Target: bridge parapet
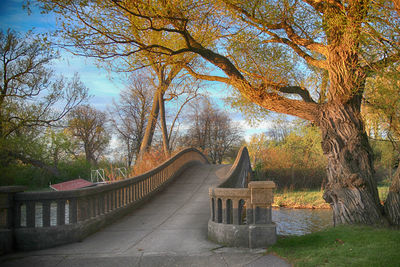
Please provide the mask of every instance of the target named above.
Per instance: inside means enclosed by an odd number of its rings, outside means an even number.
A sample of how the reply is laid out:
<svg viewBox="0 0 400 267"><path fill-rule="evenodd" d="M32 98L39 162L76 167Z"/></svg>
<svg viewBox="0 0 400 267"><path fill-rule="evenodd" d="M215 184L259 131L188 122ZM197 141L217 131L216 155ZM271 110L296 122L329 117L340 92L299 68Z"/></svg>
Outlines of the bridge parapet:
<svg viewBox="0 0 400 267"><path fill-rule="evenodd" d="M0 200L4 199L4 205L0 205L1 221L8 222L0 224L0 234L2 238L0 245L0 254L9 252L13 246L15 250L31 250L48 248L58 245L79 241L103 227L130 212L162 189L190 165L197 163L208 163L206 157L193 147L180 152L151 171L135 177L110 184L68 191L50 192L19 192L21 188L8 187L0 188Z"/></svg>
<svg viewBox="0 0 400 267"><path fill-rule="evenodd" d="M218 243L236 247L248 247L253 248L264 247L276 243L276 225L272 222L271 209L271 205L273 202L273 190L275 186L274 182L270 181L258 181L248 182L251 175L250 161L247 150L244 146L239 152L235 162L228 173L226 180L217 187L209 189L211 216L208 225L208 235L210 239ZM241 188L227 188L229 187L243 187Z"/></svg>

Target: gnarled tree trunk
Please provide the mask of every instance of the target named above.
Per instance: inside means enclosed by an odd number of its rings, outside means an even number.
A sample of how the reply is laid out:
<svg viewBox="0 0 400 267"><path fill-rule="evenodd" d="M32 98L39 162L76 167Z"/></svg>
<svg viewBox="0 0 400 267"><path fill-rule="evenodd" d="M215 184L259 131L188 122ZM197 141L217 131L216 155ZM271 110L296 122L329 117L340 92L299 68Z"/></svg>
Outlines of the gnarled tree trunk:
<svg viewBox="0 0 400 267"><path fill-rule="evenodd" d="M400 167L398 167L396 172L393 178L386 201L385 200L384 207L385 213L388 219L390 224L400 226Z"/></svg>
<svg viewBox="0 0 400 267"><path fill-rule="evenodd" d="M319 125L322 131L322 145L323 151L328 160L327 174L328 182L325 188L324 199L331 204L333 211L335 224L351 224L355 223L372 224L378 224L382 223L382 210L380 205L376 182L374 179L374 173L372 157L372 152L365 132L360 114L358 101L354 102L350 101L344 104L340 103L332 104L321 110Z"/></svg>

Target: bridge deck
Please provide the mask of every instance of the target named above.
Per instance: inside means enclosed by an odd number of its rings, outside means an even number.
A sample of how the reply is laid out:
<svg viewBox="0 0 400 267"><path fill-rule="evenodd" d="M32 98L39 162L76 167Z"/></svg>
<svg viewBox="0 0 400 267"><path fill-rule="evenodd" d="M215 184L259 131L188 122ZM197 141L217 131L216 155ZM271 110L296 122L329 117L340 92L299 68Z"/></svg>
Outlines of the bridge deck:
<svg viewBox="0 0 400 267"><path fill-rule="evenodd" d="M221 175L227 170L227 166L219 165L197 165L188 169L166 189L143 206L117 222L92 235L80 242L40 251L7 255L0 259L1 266L114 266L246 266L287 266L284 261L272 255L263 256L264 250L257 250L226 248L207 240L207 224L210 214L208 191L209 187L219 183Z"/></svg>

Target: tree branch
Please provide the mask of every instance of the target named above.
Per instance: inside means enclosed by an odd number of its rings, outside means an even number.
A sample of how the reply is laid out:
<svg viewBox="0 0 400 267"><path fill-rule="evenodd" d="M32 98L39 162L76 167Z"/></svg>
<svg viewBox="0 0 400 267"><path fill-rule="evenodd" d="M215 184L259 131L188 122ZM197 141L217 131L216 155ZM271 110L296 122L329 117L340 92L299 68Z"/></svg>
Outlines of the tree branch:
<svg viewBox="0 0 400 267"><path fill-rule="evenodd" d="M205 75L199 74L195 72L187 65L187 64L182 67L189 73L189 74L198 79L211 81L215 81L222 82L228 84L232 83L231 82L229 78L222 77L218 76Z"/></svg>

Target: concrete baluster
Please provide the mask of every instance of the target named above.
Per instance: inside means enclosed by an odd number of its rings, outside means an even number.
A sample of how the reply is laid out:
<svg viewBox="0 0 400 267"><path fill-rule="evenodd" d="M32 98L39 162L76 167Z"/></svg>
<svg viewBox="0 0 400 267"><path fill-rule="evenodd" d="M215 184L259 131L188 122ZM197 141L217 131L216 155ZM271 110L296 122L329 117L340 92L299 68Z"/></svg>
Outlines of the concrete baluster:
<svg viewBox="0 0 400 267"><path fill-rule="evenodd" d="M222 201L222 222L223 224L227 224L227 199L223 198L221 199Z"/></svg>
<svg viewBox="0 0 400 267"><path fill-rule="evenodd" d="M87 212L88 201L87 200L85 197L82 197L77 200L77 221L80 222L86 220L88 215Z"/></svg>
<svg viewBox="0 0 400 267"><path fill-rule="evenodd" d="M69 224L73 224L77 222L77 201L74 197L74 199L71 199L69 203Z"/></svg>
<svg viewBox="0 0 400 267"><path fill-rule="evenodd" d="M105 214L106 195L105 193L101 193L99 197L100 203L100 214Z"/></svg>
<svg viewBox="0 0 400 267"><path fill-rule="evenodd" d="M217 203L217 221L218 223L222 223L223 220L222 215L222 202L221 198L218 198Z"/></svg>
<svg viewBox="0 0 400 267"><path fill-rule="evenodd" d="M57 203L57 225L64 225L65 223L65 200L58 200Z"/></svg>
<svg viewBox="0 0 400 267"><path fill-rule="evenodd" d="M26 217L27 227L35 227L35 221L36 205L35 201L28 201L26 204Z"/></svg>
<svg viewBox="0 0 400 267"><path fill-rule="evenodd" d="M49 227L50 225L50 210L51 202L49 201L43 201L42 204L42 223L43 227Z"/></svg>
<svg viewBox="0 0 400 267"><path fill-rule="evenodd" d="M241 209L239 208L240 204L239 206L240 199L239 199L233 198L235 199L232 199L232 214L233 219L232 223L235 225L240 225L241 219Z"/></svg>
<svg viewBox="0 0 400 267"><path fill-rule="evenodd" d="M210 199L210 203L211 219L213 221L215 221L215 202L214 197L211 197Z"/></svg>

